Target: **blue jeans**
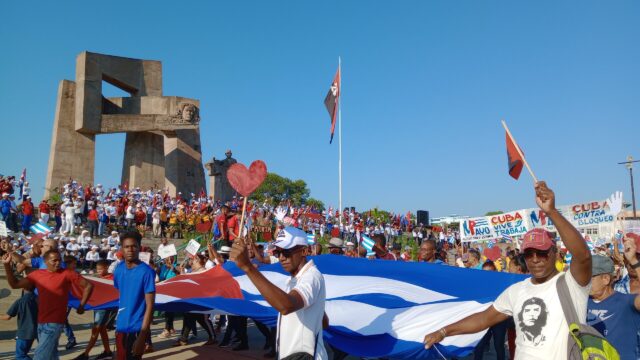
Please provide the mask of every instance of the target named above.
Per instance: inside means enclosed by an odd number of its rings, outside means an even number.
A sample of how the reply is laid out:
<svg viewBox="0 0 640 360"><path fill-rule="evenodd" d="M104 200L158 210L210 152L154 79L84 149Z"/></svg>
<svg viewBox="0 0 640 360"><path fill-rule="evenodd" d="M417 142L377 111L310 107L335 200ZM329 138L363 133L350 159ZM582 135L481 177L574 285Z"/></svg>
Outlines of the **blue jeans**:
<svg viewBox="0 0 640 360"><path fill-rule="evenodd" d="M31 357L27 356L31 348L34 341L34 339L27 340L23 339L17 339L16 342L16 360L31 360Z"/></svg>
<svg viewBox="0 0 640 360"><path fill-rule="evenodd" d="M34 359L37 360L43 360L58 359L58 347L59 339L63 329L64 325L56 323L40 323L37 328L38 334L38 345L35 350Z"/></svg>
<svg viewBox="0 0 640 360"><path fill-rule="evenodd" d="M22 230L29 230L29 229L31 225L32 215L24 215L23 217L22 226Z"/></svg>
<svg viewBox="0 0 640 360"><path fill-rule="evenodd" d="M72 308L68 306L67 313L67 317L65 321L64 328L64 332L67 338L68 342L72 342L76 341L72 328L69 323L68 318L70 311L71 313Z"/></svg>

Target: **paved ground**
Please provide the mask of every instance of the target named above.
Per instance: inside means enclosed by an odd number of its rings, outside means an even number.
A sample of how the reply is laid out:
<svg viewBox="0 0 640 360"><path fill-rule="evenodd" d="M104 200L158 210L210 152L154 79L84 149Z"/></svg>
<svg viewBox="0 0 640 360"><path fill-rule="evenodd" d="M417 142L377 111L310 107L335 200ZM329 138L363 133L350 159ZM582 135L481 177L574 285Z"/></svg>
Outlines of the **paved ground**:
<svg viewBox="0 0 640 360"><path fill-rule="evenodd" d="M251 350L236 352L229 349L220 349L217 345L207 346L202 345L206 340L206 334L200 327L198 332L199 338L189 345L175 348L171 346L177 338L161 339L156 336L161 333L164 324L162 318L158 318L152 327L153 341L155 352L145 355L143 359L209 359L213 358L222 360L231 359L264 359L262 347L264 343L264 338L251 323L249 330ZM92 320L92 312L88 311L81 316L72 311L69 318L79 345L70 351L63 350L67 340L64 333L61 337L59 351L62 359L72 359L81 353L84 349L90 336L90 329L88 325ZM0 323L0 360L15 359L15 343L14 339L16 327L16 320L12 320ZM11 296L0 300L0 313L5 313L7 309L19 295L19 291L12 291ZM103 350L100 340L90 355L97 355ZM116 349L113 340L114 333L110 332L112 351ZM182 326L182 320L177 320L174 325L179 330Z"/></svg>

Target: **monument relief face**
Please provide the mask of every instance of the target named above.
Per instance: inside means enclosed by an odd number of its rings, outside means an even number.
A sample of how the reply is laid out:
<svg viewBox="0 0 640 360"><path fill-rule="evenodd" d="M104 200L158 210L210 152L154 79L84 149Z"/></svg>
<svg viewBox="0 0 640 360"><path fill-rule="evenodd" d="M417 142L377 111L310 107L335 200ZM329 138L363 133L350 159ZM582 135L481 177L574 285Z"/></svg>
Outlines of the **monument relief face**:
<svg viewBox="0 0 640 360"><path fill-rule="evenodd" d="M125 152L122 171L122 183L128 183L130 187L150 188L154 187L169 188L170 192L196 193L205 187L204 172L202 161L199 127L200 120L198 100L174 96L162 96L162 67L159 61L136 59L84 52L76 58L76 81L62 80L59 86L46 186L45 196L49 196L50 191L71 179L87 184L94 184L95 152L95 136L110 133L126 133ZM132 94L128 97L106 98L102 95L102 80Z"/></svg>

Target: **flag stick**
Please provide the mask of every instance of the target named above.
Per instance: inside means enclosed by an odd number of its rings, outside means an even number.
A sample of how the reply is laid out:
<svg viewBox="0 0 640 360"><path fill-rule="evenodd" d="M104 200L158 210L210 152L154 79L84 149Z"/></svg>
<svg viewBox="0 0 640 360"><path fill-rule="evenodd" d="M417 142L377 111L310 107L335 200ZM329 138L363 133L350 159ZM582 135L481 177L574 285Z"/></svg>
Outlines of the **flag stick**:
<svg viewBox="0 0 640 360"><path fill-rule="evenodd" d="M509 128L504 120L501 120L503 126L509 137L510 137L513 142L518 153L523 160L526 167L528 171L536 184L538 181L535 175L529 165L525 157L521 151L515 139L510 132Z"/></svg>
<svg viewBox="0 0 640 360"><path fill-rule="evenodd" d="M343 212L342 201L342 142L341 119L341 104L342 90L341 81L342 77L341 68L341 59L339 56L339 74L340 74L338 87L339 91L338 102L338 116L339 138L339 163L338 161L339 169L339 205L340 223L342 223Z"/></svg>
<svg viewBox="0 0 640 360"><path fill-rule="evenodd" d="M238 237L242 237L243 229L244 224L245 216L247 205L248 196L244 196L243 205L240 224ZM247 235L249 235L248 232Z"/></svg>

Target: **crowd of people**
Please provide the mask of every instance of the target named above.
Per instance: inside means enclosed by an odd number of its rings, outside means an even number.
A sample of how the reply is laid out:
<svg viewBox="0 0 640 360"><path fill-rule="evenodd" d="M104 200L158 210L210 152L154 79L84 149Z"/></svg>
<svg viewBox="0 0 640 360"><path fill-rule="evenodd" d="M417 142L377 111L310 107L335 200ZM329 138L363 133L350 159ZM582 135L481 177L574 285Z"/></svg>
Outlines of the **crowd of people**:
<svg viewBox="0 0 640 360"><path fill-rule="evenodd" d="M446 324L437 332L425 335L425 348L437 347L445 337L488 330L475 349L474 358L482 359L486 348L493 342L497 359L516 358L564 359L570 342L565 306L559 298L556 283L565 284L579 323L592 325L618 352L622 359L640 358L640 342L636 336L640 330L639 234L619 232L609 243L590 251L580 233L556 211L554 193L542 182L536 184L536 198L539 206L557 226L557 235L538 228L528 232L520 243L495 245L501 251L489 253L475 243L461 243L455 230L441 229L415 223L410 215L359 213L352 209L322 211L289 203L271 204L248 201L246 225L239 229L243 199L239 197L225 203L215 202L203 194L171 197L166 190L147 190L85 186L72 181L62 187L59 202L44 201L29 212L30 194L23 194L21 204L16 207L9 192L3 193L0 214L13 234L0 240L0 250L11 288L23 288L23 295L7 312L6 319L18 316L16 358L26 360L34 339L38 338L35 359L56 358L59 335L64 331L68 337L67 350L78 345L67 321L69 292L81 299L77 312L82 313L92 285L79 274L111 279L120 292L120 311L96 310L90 342L77 359L86 359L100 337L104 350L96 359L113 358L108 331L116 329L116 353L119 359L140 358L144 353L153 351L153 340L150 332L156 283L186 273L200 272L233 260L244 271L269 304L280 313L279 328L272 328L252 319L265 338L265 356L273 358L304 354L320 359L329 358L322 340L322 331L331 321L324 312L325 290L321 274L308 256L326 254L391 261L414 261L488 271L497 271L531 275L527 279L508 288L487 310L452 324ZM223 334L218 346L240 351L248 349L247 318L239 316L213 316L191 313L178 314L165 312L162 339L175 338L175 346L187 345L199 324L207 334L206 347L218 343L217 334ZM181 262L174 256L162 259L152 256L179 237L199 231L213 238L204 251ZM272 284L258 271L262 265L278 263L294 278L284 290ZM20 187L24 193L27 183L17 184L14 179L0 179L0 189L7 191ZM50 233L37 235L29 233L31 223L36 221L52 228ZM161 239L156 250L142 243L145 237ZM330 348L334 359L343 359L348 355L337 348ZM182 317L183 325L179 335L174 326L174 320ZM140 260L139 252L152 253L149 263ZM570 263L565 256L568 252L572 255ZM366 247L364 238L373 243ZM563 247L556 246L561 238Z"/></svg>

